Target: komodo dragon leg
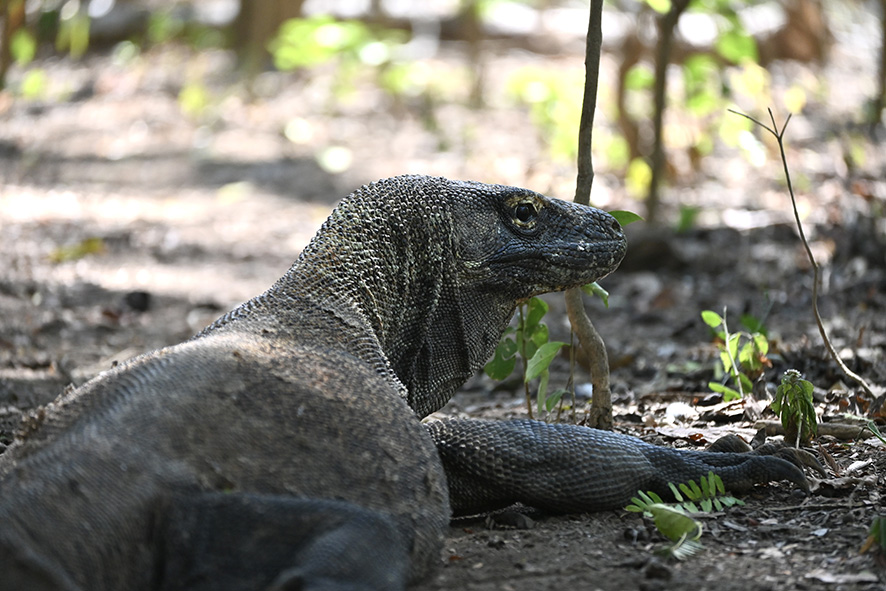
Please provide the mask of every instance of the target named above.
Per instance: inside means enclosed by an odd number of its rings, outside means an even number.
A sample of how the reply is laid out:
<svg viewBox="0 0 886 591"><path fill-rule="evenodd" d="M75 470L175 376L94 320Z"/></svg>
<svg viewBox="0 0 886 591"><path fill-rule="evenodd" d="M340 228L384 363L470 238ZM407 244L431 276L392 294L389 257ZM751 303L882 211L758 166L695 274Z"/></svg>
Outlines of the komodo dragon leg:
<svg viewBox="0 0 886 591"><path fill-rule="evenodd" d="M296 499L288 496L240 493L203 493L176 496L161 505L155 533L160 548L156 573L158 580L156 588L166 591L243 591L326 590L347 591L396 590L404 588L409 566L411 535L398 529L390 517L341 501Z"/></svg>
<svg viewBox="0 0 886 591"><path fill-rule="evenodd" d="M688 451L653 445L631 436L568 424L550 424L529 420L496 421L469 419L450 419L431 422L426 425L437 446L449 485L453 515L468 515L501 508L517 502L553 512L582 512L621 508L640 490L669 495L667 483L697 480L711 471L719 475L730 490L743 491L760 482L788 480L807 490L808 485L802 471L790 462L776 457L749 454Z"/></svg>

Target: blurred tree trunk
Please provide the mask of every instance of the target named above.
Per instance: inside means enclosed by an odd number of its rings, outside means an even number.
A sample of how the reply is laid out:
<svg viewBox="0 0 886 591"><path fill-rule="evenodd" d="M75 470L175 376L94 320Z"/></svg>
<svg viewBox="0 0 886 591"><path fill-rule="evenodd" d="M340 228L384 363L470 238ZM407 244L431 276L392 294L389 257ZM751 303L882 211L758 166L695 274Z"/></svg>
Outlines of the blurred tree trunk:
<svg viewBox="0 0 886 591"><path fill-rule="evenodd" d="M25 19L25 4L24 0L0 0L0 35L0 91L5 87L5 79L8 69L11 65L12 61L11 46L11 37L16 30L24 25Z"/></svg>
<svg viewBox="0 0 886 591"><path fill-rule="evenodd" d="M482 51L482 46L484 31L480 12L481 8L479 0L468 0L463 3L458 16L462 31L467 42L467 55L470 66L471 79L470 106L475 109L479 109L483 107L484 67L484 57Z"/></svg>
<svg viewBox="0 0 886 591"><path fill-rule="evenodd" d="M658 19L658 44L655 64L654 85L654 142L651 163L651 170L652 174L647 200L646 221L651 224L657 222L659 203L660 205L659 189L664 171L664 152L663 121L666 108L667 71L670 63L675 29L680 17L689 4L689 0L674 0L669 11Z"/></svg>
<svg viewBox="0 0 886 591"><path fill-rule="evenodd" d="M304 0L241 0L239 14L234 24L235 46L240 57L241 65L249 75L257 72L267 64L270 53L267 48L268 44L276 34L283 21L301 16Z"/></svg>
<svg viewBox="0 0 886 591"><path fill-rule="evenodd" d="M870 121L871 125L878 125L882 120L882 113L885 106L886 108L886 0L880 0L879 4L881 9L880 19L881 31L881 42L878 69L877 91L873 101L870 116Z"/></svg>

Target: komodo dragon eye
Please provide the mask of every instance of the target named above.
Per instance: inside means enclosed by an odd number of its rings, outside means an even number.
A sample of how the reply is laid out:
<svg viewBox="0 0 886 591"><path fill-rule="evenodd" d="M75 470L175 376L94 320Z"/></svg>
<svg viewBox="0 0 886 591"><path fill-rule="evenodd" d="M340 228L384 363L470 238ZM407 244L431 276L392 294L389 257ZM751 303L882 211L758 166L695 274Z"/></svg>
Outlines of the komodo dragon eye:
<svg viewBox="0 0 886 591"><path fill-rule="evenodd" d="M537 210L534 204L524 202L517 204L514 210L514 214L517 220L524 223L528 223L535 218L537 214Z"/></svg>

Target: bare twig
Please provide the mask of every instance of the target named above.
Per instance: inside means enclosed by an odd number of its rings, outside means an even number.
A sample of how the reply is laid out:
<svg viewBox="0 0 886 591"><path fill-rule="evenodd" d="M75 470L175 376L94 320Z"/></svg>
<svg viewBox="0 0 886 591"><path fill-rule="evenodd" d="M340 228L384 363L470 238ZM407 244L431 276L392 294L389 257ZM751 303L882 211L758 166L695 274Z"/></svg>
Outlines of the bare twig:
<svg viewBox="0 0 886 591"><path fill-rule="evenodd" d="M806 238L800 218L784 149L784 136L786 128L791 118L790 113L779 131L771 109L768 110L772 126L771 127L746 114L729 109L733 113L746 118L772 134L776 139L778 144L787 184L792 203L793 211L801 240L813 270L812 306L815 319L820 333L826 348L831 356L843 372L854 381L873 399L877 399L871 388L863 378L850 370L839 356L829 338L820 315L818 307L818 292L820 281L820 268L816 261ZM871 411L875 412L880 404L873 404Z"/></svg>
<svg viewBox="0 0 886 591"><path fill-rule="evenodd" d="M578 174L574 201L588 206L594 175L591 152L593 123L594 119L602 41L602 0L591 0L585 59L586 75L578 141ZM585 312L580 289L574 288L566 292L566 308L573 329L581 346L588 355L590 362L590 371L593 390L591 411L587 421L590 426L605 429L612 429L612 413L608 358L604 343Z"/></svg>

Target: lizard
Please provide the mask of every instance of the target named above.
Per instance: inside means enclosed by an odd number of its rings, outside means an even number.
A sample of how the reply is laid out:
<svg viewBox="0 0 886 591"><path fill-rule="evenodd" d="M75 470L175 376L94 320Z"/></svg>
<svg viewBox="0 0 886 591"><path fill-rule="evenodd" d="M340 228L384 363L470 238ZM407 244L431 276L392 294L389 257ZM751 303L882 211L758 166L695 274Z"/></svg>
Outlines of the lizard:
<svg viewBox="0 0 886 591"><path fill-rule="evenodd" d="M633 437L581 427L523 420L493 421L454 419L423 423L419 420L441 408L491 354L520 301L535 295L587 284L613 271L626 253L626 238L615 218L598 209L550 198L526 189L424 176L400 176L363 186L341 201L288 271L265 292L235 308L189 340L119 364L79 387L65 392L35 417L0 459L0 590L400 589L433 573L450 517L520 502L553 511L590 511L621 507L638 489L663 491L664 483L690 480L713 470L733 489L784 478L805 487L805 475L792 464L776 457L680 451L651 445Z"/></svg>

